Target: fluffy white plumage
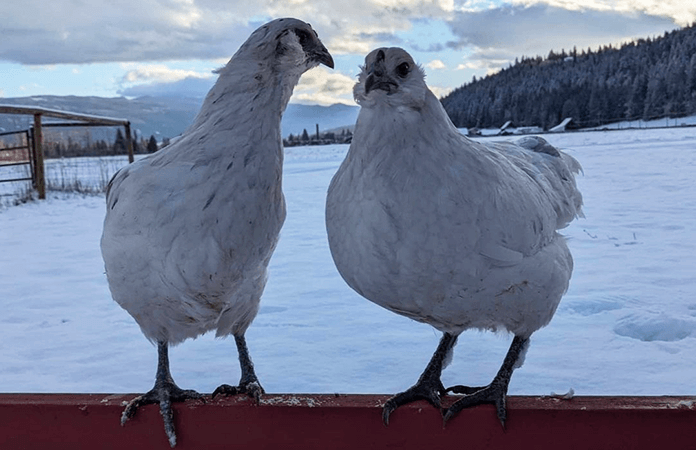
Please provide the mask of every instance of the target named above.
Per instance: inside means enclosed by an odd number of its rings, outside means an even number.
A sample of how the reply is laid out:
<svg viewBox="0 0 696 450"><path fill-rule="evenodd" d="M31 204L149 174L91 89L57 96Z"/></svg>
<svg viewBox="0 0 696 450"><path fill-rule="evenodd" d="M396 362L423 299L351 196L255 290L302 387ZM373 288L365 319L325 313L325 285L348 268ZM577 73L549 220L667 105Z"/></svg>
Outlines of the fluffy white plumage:
<svg viewBox="0 0 696 450"><path fill-rule="evenodd" d="M394 312L431 325L455 339L443 349L445 359L460 332L472 328L510 331L525 344L530 335L550 321L560 300L567 289L573 266L571 255L563 237L556 232L581 213L582 198L573 175L581 169L578 162L538 137L527 137L515 142L478 143L465 137L454 127L437 98L426 86L424 72L403 49L383 47L368 54L353 95L361 107L350 149L329 187L326 210L327 235L335 263L344 280L362 296ZM442 395L441 383L436 389Z"/></svg>
<svg viewBox="0 0 696 450"><path fill-rule="evenodd" d="M319 59L307 57L295 33L288 32L296 28L314 33L306 24L291 18L270 23L255 31L220 73L219 79L208 95L194 123L181 138L163 150L122 169L111 181L107 196L107 209L101 246L110 288L115 300L134 317L147 337L154 341L165 340L172 345L215 328L219 336L244 331L254 318L266 278L266 268L285 217L285 207L281 186L283 156L280 135L280 117L302 73L319 64ZM288 48L279 53L281 45Z"/></svg>
<svg viewBox="0 0 696 450"><path fill-rule="evenodd" d="M267 274L267 268L286 214L281 184L283 156L280 129L281 116L301 75L321 63L333 67L331 56L308 24L295 19L277 19L257 29L219 72L219 78L207 96L193 124L180 138L164 149L120 170L110 182L107 193L107 208L101 245L109 286L114 300L132 315L147 338L165 347L216 329L217 336L233 335L240 340L257 313ZM244 374L243 346L239 353Z"/></svg>

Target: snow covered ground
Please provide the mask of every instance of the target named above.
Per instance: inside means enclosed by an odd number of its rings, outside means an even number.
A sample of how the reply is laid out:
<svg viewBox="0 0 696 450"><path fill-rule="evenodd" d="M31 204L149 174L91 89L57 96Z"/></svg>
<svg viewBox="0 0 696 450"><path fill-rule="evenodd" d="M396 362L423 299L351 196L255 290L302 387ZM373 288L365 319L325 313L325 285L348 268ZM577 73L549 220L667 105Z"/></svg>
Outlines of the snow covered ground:
<svg viewBox="0 0 696 450"><path fill-rule="evenodd" d="M576 220L566 231L576 264L571 286L550 325L534 334L524 366L513 375L510 394L547 394L574 389L577 395L696 395L696 188L696 128L548 134L544 137L570 152L584 165L585 174L578 180L585 197L585 219ZM157 353L142 335L132 318L110 299L98 245L104 212L104 196L51 193L49 199L0 209L0 391L11 392L144 392L152 387ZM270 277L259 314L246 335L260 380L267 392L394 393L413 385L436 347L440 335L429 326L395 315L359 297L343 283L333 265L325 237L323 208L327 185L347 150L347 146L287 148L284 182L289 214L270 268ZM210 392L221 383L236 384L240 375L233 340L217 340L210 334L173 348L170 356L174 378L181 387ZM444 371L443 384L485 384L495 375L509 344L511 336L472 331L461 335L452 364ZM92 176L99 180L102 169L95 169Z"/></svg>
<svg viewBox="0 0 696 450"><path fill-rule="evenodd" d="M696 125L696 116L687 116L689 117L673 118L668 117L659 119L648 120L635 120L618 122L593 128L589 128L584 131L605 130L618 130L638 128L654 128L671 127L692 126Z"/></svg>
<svg viewBox="0 0 696 450"><path fill-rule="evenodd" d="M582 132L591 131L626 130L651 128L684 127L696 126L696 116L688 116L679 118L664 118L649 120L638 120L624 121L607 124L596 127L582 128ZM538 127L523 127L521 128L507 127L506 132L512 134L522 134L539 133L533 128L542 129ZM498 136L500 128L487 128L479 130L482 137ZM459 128L463 134L468 135L468 128Z"/></svg>

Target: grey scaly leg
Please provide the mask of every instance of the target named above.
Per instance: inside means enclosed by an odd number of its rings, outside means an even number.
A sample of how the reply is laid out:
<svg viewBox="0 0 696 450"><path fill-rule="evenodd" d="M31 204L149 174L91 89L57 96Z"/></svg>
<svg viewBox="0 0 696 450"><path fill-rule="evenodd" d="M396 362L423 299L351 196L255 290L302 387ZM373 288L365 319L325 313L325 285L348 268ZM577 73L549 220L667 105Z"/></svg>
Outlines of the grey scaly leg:
<svg viewBox="0 0 696 450"><path fill-rule="evenodd" d="M509 383L512 375L521 353L526 347L530 338L522 338L515 335L509 350L499 371L491 383L487 386L483 388L472 388L464 386L454 386L447 389L447 392L461 393L467 394L444 411L443 418L445 423L463 409L469 407L481 404L491 403L495 405L497 415L504 429L507 416L506 407L506 397Z"/></svg>
<svg viewBox="0 0 696 450"><path fill-rule="evenodd" d="M176 446L176 435L173 420L173 412L171 406L172 402L181 402L187 399L198 399L203 396L194 390L182 390L175 384L170 373L167 342L158 341L158 363L155 384L153 388L148 392L133 399L126 407L121 416L121 424L122 426L135 415L137 409L144 405L155 403L159 404L161 414L163 418L165 431L171 447Z"/></svg>
<svg viewBox="0 0 696 450"><path fill-rule="evenodd" d="M241 370L241 378L238 386L232 386L224 384L215 389L212 395L213 398L220 394L227 395L235 395L245 393L254 399L258 405L260 400L260 396L265 393L259 382L254 370L254 366L249 354L244 335L236 336L234 336L238 351Z"/></svg>
<svg viewBox="0 0 696 450"><path fill-rule="evenodd" d="M436 350L428 364L416 384L404 392L395 395L386 402L383 408L382 418L385 425L389 425L389 418L392 412L399 407L420 399L424 399L437 408L441 408L440 396L445 394L446 391L441 381L441 375L443 368L444 362L449 356L453 348L457 341L457 336L449 333L444 333Z"/></svg>

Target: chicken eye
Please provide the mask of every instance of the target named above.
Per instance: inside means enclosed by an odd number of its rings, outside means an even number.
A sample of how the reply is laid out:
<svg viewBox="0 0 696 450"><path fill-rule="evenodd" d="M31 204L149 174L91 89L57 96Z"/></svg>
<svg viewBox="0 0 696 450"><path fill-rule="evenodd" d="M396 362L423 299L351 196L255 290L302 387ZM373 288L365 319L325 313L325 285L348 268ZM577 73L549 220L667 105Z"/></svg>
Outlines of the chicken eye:
<svg viewBox="0 0 696 450"><path fill-rule="evenodd" d="M408 75L410 68L409 64L405 62L396 67L396 72L399 77L404 78Z"/></svg>
<svg viewBox="0 0 696 450"><path fill-rule="evenodd" d="M308 43L310 39L309 33L303 30L299 29L295 30L295 35L296 34L302 47L305 47Z"/></svg>

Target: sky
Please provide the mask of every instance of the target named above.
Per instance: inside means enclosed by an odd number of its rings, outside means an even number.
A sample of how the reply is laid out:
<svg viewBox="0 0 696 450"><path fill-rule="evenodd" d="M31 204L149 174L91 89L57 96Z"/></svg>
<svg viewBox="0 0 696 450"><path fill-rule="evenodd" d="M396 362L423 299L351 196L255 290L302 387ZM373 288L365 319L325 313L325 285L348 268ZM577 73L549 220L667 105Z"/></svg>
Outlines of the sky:
<svg viewBox="0 0 696 450"><path fill-rule="evenodd" d="M440 97L472 79L496 72L523 56L547 56L550 50L595 49L602 45L624 43L636 38L655 37L696 22L696 2L689 0L363 0L344 2L320 0L268 0L242 1L216 0L26 0L0 2L0 104L2 98L44 95L66 95L112 97L161 94L204 95L216 80L213 71L225 64L252 31L271 19L292 16L310 22L334 57L336 69L318 68L306 73L295 90L292 102L327 105L335 103L354 104L351 90L365 55L376 47L402 46L425 68L430 89Z"/></svg>

